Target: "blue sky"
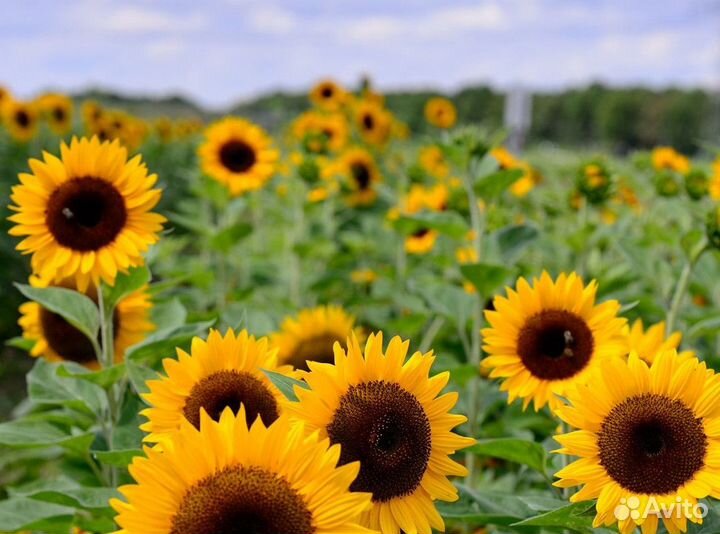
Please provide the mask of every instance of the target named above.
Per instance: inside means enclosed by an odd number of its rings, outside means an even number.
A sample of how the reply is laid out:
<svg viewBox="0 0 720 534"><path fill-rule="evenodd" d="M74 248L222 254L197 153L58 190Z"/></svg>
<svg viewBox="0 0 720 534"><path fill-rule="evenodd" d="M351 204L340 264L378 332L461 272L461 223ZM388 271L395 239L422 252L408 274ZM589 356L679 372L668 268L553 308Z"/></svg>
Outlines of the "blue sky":
<svg viewBox="0 0 720 534"><path fill-rule="evenodd" d="M139 94L183 93L208 106L221 107L272 88L302 89L327 74L345 83L355 83L362 73L369 73L381 88L425 87L448 91L470 83L490 83L502 88L518 84L540 89L553 89L600 80L607 83L720 87L720 0L351 0L216 0L203 2L186 0L66 0L3 1L0 23L0 81L22 96L30 96L43 89L76 90L92 85Z"/></svg>

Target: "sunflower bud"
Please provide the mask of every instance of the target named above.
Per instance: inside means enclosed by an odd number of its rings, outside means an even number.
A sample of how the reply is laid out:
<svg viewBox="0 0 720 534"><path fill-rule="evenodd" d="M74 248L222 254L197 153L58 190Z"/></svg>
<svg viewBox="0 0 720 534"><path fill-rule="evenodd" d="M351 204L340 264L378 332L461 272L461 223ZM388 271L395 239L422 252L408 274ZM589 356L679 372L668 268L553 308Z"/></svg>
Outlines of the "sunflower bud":
<svg viewBox="0 0 720 534"><path fill-rule="evenodd" d="M668 197L674 197L678 195L680 191L680 186L673 172L660 172L655 175L653 182L654 181L656 191L659 196Z"/></svg>
<svg viewBox="0 0 720 534"><path fill-rule="evenodd" d="M706 225L706 231L709 243L713 247L720 250L720 206L716 206L708 215Z"/></svg>
<svg viewBox="0 0 720 534"><path fill-rule="evenodd" d="M700 200L708 194L709 186L709 181L708 177L704 171L700 169L693 169L685 175L685 188L689 197L694 200Z"/></svg>

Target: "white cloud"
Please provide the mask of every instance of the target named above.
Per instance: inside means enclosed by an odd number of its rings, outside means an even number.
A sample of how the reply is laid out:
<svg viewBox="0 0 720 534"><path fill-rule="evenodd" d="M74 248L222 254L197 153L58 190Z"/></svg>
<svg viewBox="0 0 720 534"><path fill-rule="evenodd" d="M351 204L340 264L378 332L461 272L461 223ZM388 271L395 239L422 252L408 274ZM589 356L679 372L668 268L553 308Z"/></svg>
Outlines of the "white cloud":
<svg viewBox="0 0 720 534"><path fill-rule="evenodd" d="M294 30L298 25L298 21L291 11L276 6L266 5L262 5L257 7L249 7L249 14L248 18L251 28L262 33L282 34L286 34Z"/></svg>
<svg viewBox="0 0 720 534"><path fill-rule="evenodd" d="M138 6L113 4L102 2L85 2L76 5L70 13L71 21L77 27L90 31L103 32L128 33L128 34L165 32L178 33L204 30L209 27L209 20L207 16L199 12L184 13L178 14L151 8Z"/></svg>

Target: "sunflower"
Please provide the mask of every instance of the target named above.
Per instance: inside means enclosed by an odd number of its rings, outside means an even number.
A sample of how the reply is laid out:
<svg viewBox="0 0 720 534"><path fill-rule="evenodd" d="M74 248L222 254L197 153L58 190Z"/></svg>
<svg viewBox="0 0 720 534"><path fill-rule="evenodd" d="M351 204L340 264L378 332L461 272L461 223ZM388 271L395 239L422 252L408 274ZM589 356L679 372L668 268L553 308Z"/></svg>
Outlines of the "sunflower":
<svg viewBox="0 0 720 534"><path fill-rule="evenodd" d="M186 420L199 429L201 410L205 412L216 421L228 406L237 414L242 403L250 426L258 416L268 426L281 414L282 394L269 380L263 370L285 372L290 369L277 367L276 351L270 348L267 338L254 339L245 329L236 335L230 328L223 337L218 330L211 330L206 341L197 337L193 339L190 354L177 348L178 359L167 358L162 362L167 376L147 382L150 392L142 396L151 407L140 413L149 419L140 428L150 434L144 439L148 442L160 442L166 436L175 433Z"/></svg>
<svg viewBox="0 0 720 534"><path fill-rule="evenodd" d="M205 133L206 140L198 150L203 171L211 177L227 186L233 196L241 195L246 192L260 189L273 175L279 155L278 151L272 147L272 141L260 127L246 120L230 117L219 121L208 127Z"/></svg>
<svg viewBox="0 0 720 534"><path fill-rule="evenodd" d="M420 228L405 238L405 249L409 254L420 255L429 253L434 247L438 237L438 232L427 228Z"/></svg>
<svg viewBox="0 0 720 534"><path fill-rule="evenodd" d="M339 110L343 105L347 98L347 93L342 87L332 80L323 80L316 84L310 91L310 100L317 106L323 109L331 111Z"/></svg>
<svg viewBox="0 0 720 534"><path fill-rule="evenodd" d="M372 492L373 508L362 515L361 524L386 534L398 534L401 528L406 534L430 534L432 528L443 530L445 524L433 504L434 500L453 501L457 500L457 490L448 479L450 475L463 476L467 474L465 467L454 462L450 456L458 450L473 444L475 440L452 433L452 429L466 421L466 417L447 413L457 403L458 393L452 392L436 397L449 381L448 371L429 378L430 369L435 359L432 353L415 353L406 361L409 343L393 337L384 353L382 332L369 336L363 352L355 336L348 340L347 352L339 343L335 345L335 365L310 362L311 371L305 377L310 389L295 388L300 402L287 405L289 412L308 424L308 428L342 447L340 464L361 460L360 473L351 486L352 491Z"/></svg>
<svg viewBox="0 0 720 534"><path fill-rule="evenodd" d="M497 162L501 170L521 169L524 173L511 185L510 190L513 195L519 198L525 197L535 186L539 180L539 175L533 171L532 167L528 163L517 158L508 150L504 147L500 146L492 149L490 153Z"/></svg>
<svg viewBox="0 0 720 534"><path fill-rule="evenodd" d="M624 332L627 338L627 343L626 354L635 353L642 359L651 364L656 354L670 350L677 350L682 339L682 332L674 332L668 336L666 333L666 326L664 321L651 326L646 330L641 319L637 319L631 326L624 326ZM680 357L691 357L695 355L692 351L684 351L680 353Z"/></svg>
<svg viewBox="0 0 720 534"><path fill-rule="evenodd" d="M450 169L441 148L435 145L432 145L421 148L419 156L419 161L422 168L429 174L437 178L445 178L449 175Z"/></svg>
<svg viewBox="0 0 720 534"><path fill-rule="evenodd" d="M357 463L337 466L341 454L338 446L328 447L328 441L319 439L317 434L307 435L302 425L292 425L284 416L267 428L260 418L248 429L243 406L236 417L229 408L224 411L217 422L202 411L200 430L189 424L183 424L173 440L162 450L146 449L147 458L136 457L128 470L137 484L122 486L119 490L126 500L112 499L110 503L117 513L115 520L121 529L116 534L171 534L200 533L229 534L238 532L312 534L374 534L356 523L360 514L370 506L368 494L349 492L350 484L360 470Z"/></svg>
<svg viewBox="0 0 720 534"><path fill-rule="evenodd" d="M45 94L38 101L38 107L47 120L52 131L59 135L63 135L68 133L72 126L73 104L71 99L65 95L55 94Z"/></svg>
<svg viewBox="0 0 720 534"><path fill-rule="evenodd" d="M681 503L696 505L698 499L720 496L720 377L695 358L680 359L673 349L655 354L650 365L633 353L628 360L612 359L596 369L592 381L567 391L570 405L558 409L558 415L577 430L554 438L564 447L557 452L581 457L557 473L559 487L585 486L570 498L574 502L597 499L594 527L609 526L619 521L619 531L628 534L640 525L644 534L655 534L660 518L671 534L686 530L688 520L702 522ZM632 503L633 515L617 513L623 503ZM652 511L662 506L673 511L663 517Z"/></svg>
<svg viewBox="0 0 720 534"><path fill-rule="evenodd" d="M340 158L339 163L339 171L341 175L345 177L347 184L352 192L348 198L350 205L368 205L373 203L377 197L377 193L375 186L381 179L380 172L373 156L366 150L362 148L356 147L345 151Z"/></svg>
<svg viewBox="0 0 720 534"><path fill-rule="evenodd" d="M507 297L495 297L492 310L484 311L490 327L483 330L484 349L488 355L482 362L482 367L491 370L490 377L504 379L501 390L509 392L509 403L521 397L525 409L532 399L536 411L549 403L552 409L559 404L556 395L563 396L570 385L586 379L591 369L610 357L623 355L626 348L626 338L621 335L626 320L616 317L621 305L615 300L595 305L597 286L595 280L586 286L575 273L560 275L555 281L544 271L539 280L534 278L532 287L523 277L519 279L515 290L507 288Z"/></svg>
<svg viewBox="0 0 720 534"><path fill-rule="evenodd" d="M347 121L344 116L338 113L323 114L311 111L303 114L295 120L292 127L293 135L302 142L306 150L311 153L322 154L329 152L336 152L342 149L347 143L349 133Z"/></svg>
<svg viewBox="0 0 720 534"><path fill-rule="evenodd" d="M2 108L3 116L3 121L11 136L15 139L22 142L26 142L32 139L36 134L38 125L37 112L34 105L13 100L9 100L3 104Z"/></svg>
<svg viewBox="0 0 720 534"><path fill-rule="evenodd" d="M270 344L278 350L278 357L281 362L292 365L295 369L308 370L308 361L315 361L325 363L332 363L334 359L333 345L337 342L342 344L353 334L362 337L362 330L355 326L355 317L347 313L343 308L331 305L302 310L296 317L286 317L279 332L272 335L270 339Z"/></svg>
<svg viewBox="0 0 720 534"><path fill-rule="evenodd" d="M98 124L104 113L104 111L101 105L95 101L91 100L85 100L82 105L81 111L84 123L89 132L94 133L94 127Z"/></svg>
<svg viewBox="0 0 720 534"><path fill-rule="evenodd" d="M388 112L380 105L372 101L362 100L355 107L355 124L363 140L368 143L374 145L382 145L388 141L392 128L392 118Z"/></svg>
<svg viewBox="0 0 720 534"><path fill-rule="evenodd" d="M457 113L454 104L448 99L441 97L437 97L427 100L424 111L427 122L432 125L444 129L450 128L456 123L457 117Z"/></svg>
<svg viewBox="0 0 720 534"><path fill-rule="evenodd" d="M151 189L158 177L149 174L139 155L128 162L127 151L117 143L101 143L95 137L91 140L73 138L70 144L61 143L61 159L44 152L44 161L32 159L28 162L34 174L20 173L20 185L14 186L11 198L15 204L9 208L16 212L9 219L17 224L8 232L15 236L28 236L16 247L27 254L32 254L31 264L34 272L51 283L74 276L79 290L84 291L92 280L96 286L102 278L108 285L113 285L118 271L126 272L128 268L144 264L142 255L157 239L165 218L149 211L160 201L161 189Z"/></svg>
<svg viewBox="0 0 720 534"><path fill-rule="evenodd" d="M11 92L7 87L0 85L0 110L4 104L5 103L10 101L14 99Z"/></svg>
<svg viewBox="0 0 720 534"><path fill-rule="evenodd" d="M23 337L34 342L30 355L34 357L43 357L50 361L70 361L95 369L99 367L96 354L91 343L84 334L68 323L63 317L44 308L36 302L26 302L20 306L21 317L18 322L23 330ZM149 313L152 306L147 286L123 298L115 309L113 317L114 352L116 362L121 362L127 349L143 340L154 327L149 318ZM90 286L83 293L94 301L98 301L95 287ZM72 280L67 280L57 286L75 289Z"/></svg>
<svg viewBox="0 0 720 534"><path fill-rule="evenodd" d="M666 170L674 171L683 174L690 170L690 163L687 157L681 154L671 147L657 147L652 151L651 158L652 164L655 170L661 171Z"/></svg>

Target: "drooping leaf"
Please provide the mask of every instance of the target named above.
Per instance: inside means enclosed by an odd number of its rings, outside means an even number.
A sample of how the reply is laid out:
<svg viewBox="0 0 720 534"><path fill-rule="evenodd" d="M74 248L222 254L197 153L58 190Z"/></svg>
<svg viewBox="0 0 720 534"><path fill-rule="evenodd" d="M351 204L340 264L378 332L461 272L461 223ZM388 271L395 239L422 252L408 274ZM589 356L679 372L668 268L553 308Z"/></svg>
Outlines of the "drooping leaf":
<svg viewBox="0 0 720 534"><path fill-rule="evenodd" d="M302 381L283 375L279 373L263 369L263 371L271 382L280 390L287 399L293 402L297 402L298 398L294 390L295 387L299 387L305 389L309 388L308 384Z"/></svg>
<svg viewBox="0 0 720 534"><path fill-rule="evenodd" d="M478 197L488 202L495 200L499 197L515 182L524 175L523 169L507 169L498 171L482 177L477 180L474 185L474 189Z"/></svg>
<svg viewBox="0 0 720 534"><path fill-rule="evenodd" d="M504 266L484 263L474 263L472 264L465 264L460 266L460 270L464 277L474 285L480 295L484 297L488 297L494 294L494 293L513 272Z"/></svg>

